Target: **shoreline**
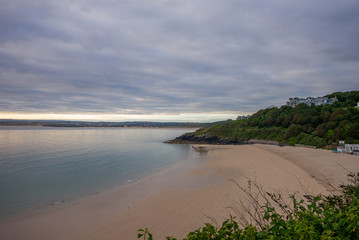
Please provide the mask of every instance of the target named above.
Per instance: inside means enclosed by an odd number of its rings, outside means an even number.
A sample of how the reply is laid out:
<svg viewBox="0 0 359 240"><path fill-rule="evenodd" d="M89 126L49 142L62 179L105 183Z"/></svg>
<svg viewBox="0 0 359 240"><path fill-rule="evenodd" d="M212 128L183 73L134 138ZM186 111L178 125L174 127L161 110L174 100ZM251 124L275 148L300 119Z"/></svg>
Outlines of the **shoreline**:
<svg viewBox="0 0 359 240"><path fill-rule="evenodd" d="M248 178L260 184L268 191L279 189L302 194L306 191L316 194L329 194L331 190L320 181L321 175L334 180L334 184L339 184L346 179L346 171L340 167L337 163L353 171L359 171L359 160L357 156L349 155L337 155L325 150L288 147L282 147L267 145L254 144L250 145L193 145L194 148L201 148L207 150L198 153L182 162L170 166L150 176L114 189L75 201L67 202L58 207L48 209L30 216L3 223L0 227L0 235L2 239L74 239L137 239L137 229L148 227L153 234L155 239L162 239L169 234L181 239L189 232L203 226L205 222L211 222L214 218L219 224L233 213L228 207L234 206L236 201L244 197L232 180L244 187L248 185Z"/></svg>
<svg viewBox="0 0 359 240"><path fill-rule="evenodd" d="M0 224L8 222L26 218L35 215L42 214L49 211L56 211L63 208L66 208L72 205L76 205L81 202L91 200L89 199L95 198L99 195L105 195L119 190L120 191L124 189L130 188L134 185L139 184L143 184L148 181L154 178L159 177L174 168L180 169L185 168L189 161L195 158L199 158L204 156L196 156L195 151L189 147L188 150L187 157L177 162L171 163L167 165L160 167L153 171L147 172L129 179L115 183L114 184L96 191L89 192L67 198L59 199L55 201L49 202L39 205L31 207L24 211L11 214L8 216L0 216Z"/></svg>
<svg viewBox="0 0 359 240"><path fill-rule="evenodd" d="M209 159L205 156L196 154L194 150L189 150L187 157L182 161L160 168L156 172L133 181L124 183L103 191L77 197L63 201L59 204L49 204L37 207L28 211L5 218L0 221L0 239L21 239L28 238L29 234L31 239L78 239L83 233L82 228L90 229L101 222L106 222L106 219L121 217L137 202L160 192L170 189L188 189L208 184L204 181L193 181L193 178L186 181L182 181L181 176ZM133 235L137 237L137 228ZM74 230L73 224L77 225ZM101 219L97 221L99 215ZM69 230L70 234L65 233ZM162 182L165 178L166 182Z"/></svg>

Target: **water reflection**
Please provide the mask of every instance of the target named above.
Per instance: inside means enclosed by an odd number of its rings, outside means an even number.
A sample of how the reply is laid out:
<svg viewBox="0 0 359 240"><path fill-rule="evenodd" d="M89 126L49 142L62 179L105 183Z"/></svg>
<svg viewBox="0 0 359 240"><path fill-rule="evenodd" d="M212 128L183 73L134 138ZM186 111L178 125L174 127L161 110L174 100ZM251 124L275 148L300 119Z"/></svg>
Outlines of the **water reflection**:
<svg viewBox="0 0 359 240"><path fill-rule="evenodd" d="M205 155L205 157L208 153L209 149L205 146L193 146L192 144L192 147L196 152L197 153L200 155Z"/></svg>

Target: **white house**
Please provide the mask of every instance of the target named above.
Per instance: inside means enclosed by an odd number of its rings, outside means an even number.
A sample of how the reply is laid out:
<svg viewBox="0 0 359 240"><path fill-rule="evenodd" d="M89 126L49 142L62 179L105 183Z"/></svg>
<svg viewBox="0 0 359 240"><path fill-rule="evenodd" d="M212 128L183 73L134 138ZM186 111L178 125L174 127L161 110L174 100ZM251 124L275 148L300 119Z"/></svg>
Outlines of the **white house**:
<svg viewBox="0 0 359 240"><path fill-rule="evenodd" d="M299 104L304 103L310 106L313 104L317 106L322 105L331 104L338 101L337 97L331 98L330 99L326 97L320 97L312 98L314 97L300 98L296 97L294 98L289 98L289 100L285 102L287 106L295 107L296 106Z"/></svg>
<svg viewBox="0 0 359 240"><path fill-rule="evenodd" d="M248 119L250 116L250 115L245 116L244 114L243 116L239 116L235 119L238 120Z"/></svg>
<svg viewBox="0 0 359 240"><path fill-rule="evenodd" d="M359 154L359 144L345 144L345 152L348 153L355 154Z"/></svg>

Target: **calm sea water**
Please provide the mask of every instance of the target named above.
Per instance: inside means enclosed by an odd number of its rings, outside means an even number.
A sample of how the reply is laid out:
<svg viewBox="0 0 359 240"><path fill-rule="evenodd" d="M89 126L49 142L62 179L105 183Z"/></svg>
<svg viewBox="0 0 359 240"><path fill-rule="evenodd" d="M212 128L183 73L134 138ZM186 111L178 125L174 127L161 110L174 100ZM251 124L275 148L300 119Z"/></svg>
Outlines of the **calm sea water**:
<svg viewBox="0 0 359 240"><path fill-rule="evenodd" d="M185 159L189 151L189 145L175 145L162 142L193 130L187 129L134 129L112 128L60 128L14 127L0 127L0 219L31 209L102 191L148 175L170 164Z"/></svg>

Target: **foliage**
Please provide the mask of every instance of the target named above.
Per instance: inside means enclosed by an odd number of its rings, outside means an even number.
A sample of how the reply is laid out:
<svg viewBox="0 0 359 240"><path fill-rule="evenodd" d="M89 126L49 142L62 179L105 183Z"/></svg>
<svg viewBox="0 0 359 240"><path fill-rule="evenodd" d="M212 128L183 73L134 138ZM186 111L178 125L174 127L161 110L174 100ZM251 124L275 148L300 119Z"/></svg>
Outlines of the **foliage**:
<svg viewBox="0 0 359 240"><path fill-rule="evenodd" d="M336 144L342 139L349 143L359 143L359 108L355 107L359 97L359 91L353 91L351 92L341 93L337 92L326 96L331 97L337 96L339 101L332 104L319 106L300 104L295 107L283 106L279 108L275 107L260 110L251 116L249 119L230 121L197 130L196 135L206 134L212 136L216 136L233 140L238 140L247 141L251 139L256 139L271 140L293 144L298 143L298 144L313 145L320 147Z"/></svg>
<svg viewBox="0 0 359 240"><path fill-rule="evenodd" d="M340 195L336 195L324 196L323 201L327 204L336 208L337 209L342 209L347 207L351 204L353 200L353 196L359 199L359 173L354 173L350 172L348 175L348 184L344 184L340 185L340 190L342 194Z"/></svg>
<svg viewBox="0 0 359 240"><path fill-rule="evenodd" d="M341 186L342 195L335 196L306 196L307 202L303 200L298 200L294 195L290 197L292 201L292 207L281 204L283 199L275 197L275 199L284 212L281 215L268 201L262 208L263 218L268 223L262 227L256 227L250 224L241 229L235 218L231 217L223 222L221 226L216 227L207 222L205 226L190 233L182 240L207 240L212 239L216 240L243 239L359 239L359 173L355 174L352 173L348 175L351 184ZM138 238L153 240L152 236L147 229L143 230L139 230ZM341 199L342 203L340 206L330 201L330 197ZM167 237L166 240L176 240L176 238L171 237ZM272 198L274 195L269 194Z"/></svg>

